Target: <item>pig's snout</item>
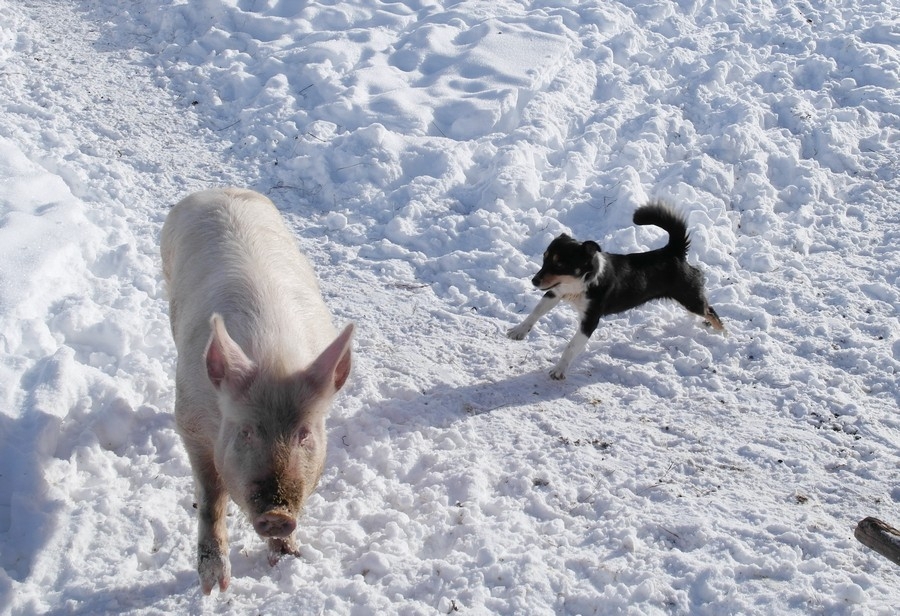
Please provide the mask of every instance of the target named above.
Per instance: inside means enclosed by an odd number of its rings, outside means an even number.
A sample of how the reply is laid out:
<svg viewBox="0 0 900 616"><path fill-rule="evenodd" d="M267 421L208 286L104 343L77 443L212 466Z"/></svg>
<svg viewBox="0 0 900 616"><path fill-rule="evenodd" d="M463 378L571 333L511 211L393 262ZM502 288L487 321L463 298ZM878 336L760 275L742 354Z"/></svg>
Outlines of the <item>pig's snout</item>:
<svg viewBox="0 0 900 616"><path fill-rule="evenodd" d="M255 530L259 536L268 538L273 537L278 538L290 536L293 532L296 526L296 520L291 516L284 513L274 512L267 512L258 516L253 522Z"/></svg>

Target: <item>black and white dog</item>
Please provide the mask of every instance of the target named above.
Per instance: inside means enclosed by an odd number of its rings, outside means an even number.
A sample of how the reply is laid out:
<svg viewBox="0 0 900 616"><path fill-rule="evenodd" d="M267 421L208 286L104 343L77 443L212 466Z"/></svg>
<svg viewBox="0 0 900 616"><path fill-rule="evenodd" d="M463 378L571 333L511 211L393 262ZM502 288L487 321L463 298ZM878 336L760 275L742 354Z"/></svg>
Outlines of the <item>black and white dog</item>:
<svg viewBox="0 0 900 616"><path fill-rule="evenodd" d="M655 225L667 231L670 240L666 246L647 252L621 255L603 252L595 241L580 242L565 234L554 239L544 253L542 266L531 282L545 293L533 311L522 323L508 331L508 338L522 340L539 319L563 300L574 306L580 315L580 329L569 342L557 364L549 374L555 379L563 379L570 364L584 349L602 316L623 312L654 299L674 299L689 311L705 318L708 324L717 330L724 330L722 322L705 297L703 272L685 261L690 242L685 219L664 203L654 202L639 208L634 213L633 222L638 225Z"/></svg>

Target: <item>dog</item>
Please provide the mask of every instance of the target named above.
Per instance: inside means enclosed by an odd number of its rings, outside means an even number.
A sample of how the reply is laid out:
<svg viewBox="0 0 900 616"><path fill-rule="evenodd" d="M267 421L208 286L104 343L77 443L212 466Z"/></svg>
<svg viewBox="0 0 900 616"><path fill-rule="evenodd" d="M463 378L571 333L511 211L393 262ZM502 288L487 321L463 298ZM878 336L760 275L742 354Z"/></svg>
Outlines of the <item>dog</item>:
<svg viewBox="0 0 900 616"><path fill-rule="evenodd" d="M617 254L603 252L599 244L593 241L580 242L566 234L561 234L552 241L544 253L542 266L532 280L533 285L546 293L531 314L520 324L508 330L507 336L514 340L522 340L539 319L562 301L569 303L580 313L579 330L568 343L559 360L549 374L553 379L562 380L572 362L585 348L601 317L626 311L656 299L674 299L689 311L703 317L710 326L718 331L724 331L724 327L715 310L709 305L704 290L704 274L686 261L690 240L685 219L664 202L652 202L635 210L633 222L638 225L656 225L670 234L668 244L664 247L643 253Z"/></svg>

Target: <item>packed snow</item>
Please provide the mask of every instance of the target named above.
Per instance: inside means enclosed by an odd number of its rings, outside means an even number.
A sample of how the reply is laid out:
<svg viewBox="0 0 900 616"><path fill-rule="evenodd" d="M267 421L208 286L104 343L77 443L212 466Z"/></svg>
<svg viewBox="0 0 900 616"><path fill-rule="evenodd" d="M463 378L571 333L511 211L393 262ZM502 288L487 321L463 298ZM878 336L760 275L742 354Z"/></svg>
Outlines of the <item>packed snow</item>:
<svg viewBox="0 0 900 616"><path fill-rule="evenodd" d="M856 522L870 515L900 527L900 9L894 0L449 0L0 0L0 485L0 612L11 614L759 614L893 614L900 603L900 568L853 538ZM265 545L235 506L229 518L233 580L227 592L201 595L195 565L196 519L190 466L172 419L175 361L157 240L168 207L192 191L225 184L253 188L273 199L315 266L336 326L357 323L353 374L328 419L327 468L297 527L302 556L268 566ZM605 320L563 382L547 375L577 325L575 312L560 306L520 342L505 337L541 297L529 284L545 247L559 232L597 241L611 253L647 250L665 242L663 231L631 224L633 209L652 199L665 199L686 214L693 238L689 260L704 269L710 300L728 329L722 336L674 303L657 302Z"/></svg>

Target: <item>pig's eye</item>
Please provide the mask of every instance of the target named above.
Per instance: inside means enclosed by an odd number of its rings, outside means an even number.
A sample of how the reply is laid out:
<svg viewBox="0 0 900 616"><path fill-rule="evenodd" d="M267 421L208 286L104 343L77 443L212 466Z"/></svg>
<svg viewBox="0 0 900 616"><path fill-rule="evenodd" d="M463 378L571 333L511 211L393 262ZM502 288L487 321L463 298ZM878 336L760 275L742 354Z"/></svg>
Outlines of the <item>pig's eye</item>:
<svg viewBox="0 0 900 616"><path fill-rule="evenodd" d="M239 433L241 440L248 442L252 441L255 436L255 431L253 426L246 425L242 427Z"/></svg>
<svg viewBox="0 0 900 616"><path fill-rule="evenodd" d="M305 426L298 429L295 436L297 441L297 445L305 446L311 444L311 430Z"/></svg>

